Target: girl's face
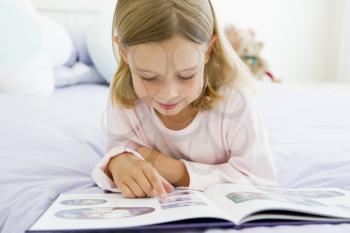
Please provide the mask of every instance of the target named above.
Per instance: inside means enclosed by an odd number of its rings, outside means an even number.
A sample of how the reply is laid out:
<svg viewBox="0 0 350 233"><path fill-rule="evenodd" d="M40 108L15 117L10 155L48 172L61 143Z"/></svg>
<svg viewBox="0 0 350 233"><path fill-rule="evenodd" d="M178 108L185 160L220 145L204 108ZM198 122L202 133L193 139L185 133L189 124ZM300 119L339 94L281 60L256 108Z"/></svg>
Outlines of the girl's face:
<svg viewBox="0 0 350 233"><path fill-rule="evenodd" d="M146 43L127 47L126 49L119 47L122 53L122 57L129 65L131 72L133 85L136 95L147 104L155 109L163 115L173 116L185 109L191 103L201 96L204 84L204 66L209 60L211 50L216 37L213 38L212 42L207 45L202 45L194 43L179 36L175 36L169 40L157 43Z"/></svg>

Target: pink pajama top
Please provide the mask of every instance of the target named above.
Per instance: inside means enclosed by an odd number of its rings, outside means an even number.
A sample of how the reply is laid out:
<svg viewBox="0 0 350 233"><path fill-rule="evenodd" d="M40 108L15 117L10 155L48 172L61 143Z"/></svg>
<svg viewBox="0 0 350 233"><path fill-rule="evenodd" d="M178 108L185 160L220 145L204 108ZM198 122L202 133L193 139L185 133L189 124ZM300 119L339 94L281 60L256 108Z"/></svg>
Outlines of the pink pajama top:
<svg viewBox="0 0 350 233"><path fill-rule="evenodd" d="M220 93L228 98L219 100L213 110L200 111L188 126L180 130L172 130L166 127L158 117L153 108L138 100L132 109L121 108L117 106L111 106L109 100L107 112L107 125L108 139L107 152L103 158L95 167L92 172L92 178L101 189L116 192L120 192L111 178L105 172L106 166L110 158L124 152L129 152L143 159L141 155L136 151L139 146L145 146L159 151L167 155L180 160L184 163L188 171L190 179L189 187L183 187L202 191L211 185L218 183L236 183L253 184L267 186L276 186L276 180L275 171L272 159L266 131L255 103L253 95L248 91L231 87L221 88Z"/></svg>

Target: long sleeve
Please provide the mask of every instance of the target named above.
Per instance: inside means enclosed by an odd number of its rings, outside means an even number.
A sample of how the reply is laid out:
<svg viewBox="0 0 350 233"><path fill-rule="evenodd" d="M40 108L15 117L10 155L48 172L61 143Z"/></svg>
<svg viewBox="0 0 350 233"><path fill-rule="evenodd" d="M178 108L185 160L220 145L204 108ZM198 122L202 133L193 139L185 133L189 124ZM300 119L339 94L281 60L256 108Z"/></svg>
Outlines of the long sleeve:
<svg viewBox="0 0 350 233"><path fill-rule="evenodd" d="M221 183L230 183L253 184L265 186L276 186L275 168L272 161L271 154L266 131L255 106L254 100L245 96L244 107L242 112L224 120L226 146L228 150L229 158L227 162L214 165L195 162L182 159L189 173L190 179L189 189L194 189L202 191L212 184ZM234 108L238 105L232 104L227 108ZM225 109L228 111L231 109Z"/></svg>
<svg viewBox="0 0 350 233"><path fill-rule="evenodd" d="M133 154L143 160L142 154L141 156L137 151L138 146L143 144L136 135L135 130L131 123L127 113L132 110L125 109L121 109L117 106L112 106L109 100L107 105L106 118L106 128L105 128L107 136L107 152L94 168L91 174L92 178L99 187L104 190L108 190L113 192L117 192L119 191L113 181L111 176L106 171L106 167L110 159L113 157L126 152Z"/></svg>

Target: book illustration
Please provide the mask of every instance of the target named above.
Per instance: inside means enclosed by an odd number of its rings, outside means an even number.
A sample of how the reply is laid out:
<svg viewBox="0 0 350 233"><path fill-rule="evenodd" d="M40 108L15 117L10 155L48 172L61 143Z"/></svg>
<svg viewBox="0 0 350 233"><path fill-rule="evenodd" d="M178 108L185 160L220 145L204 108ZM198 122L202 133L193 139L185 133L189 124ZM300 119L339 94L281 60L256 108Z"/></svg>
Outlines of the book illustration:
<svg viewBox="0 0 350 233"><path fill-rule="evenodd" d="M75 199L71 200L65 200L60 202L61 205L75 206L90 205L97 205L107 203L107 200L101 199Z"/></svg>
<svg viewBox="0 0 350 233"><path fill-rule="evenodd" d="M174 197L163 199L165 200L160 200L159 203L161 204L165 204L173 202L187 201L198 200L202 200L199 197L195 196L177 196L179 197Z"/></svg>
<svg viewBox="0 0 350 233"><path fill-rule="evenodd" d="M183 190L179 190L181 191L172 191L174 192L168 194L167 198L166 198L162 200L160 198L159 202L161 206L162 209L166 209L182 207L189 206L208 205L202 199L193 192L191 191Z"/></svg>
<svg viewBox="0 0 350 233"><path fill-rule="evenodd" d="M191 191L184 190L180 190L178 191L174 191L170 193L168 193L169 198L171 196L175 196L184 195L195 194Z"/></svg>
<svg viewBox="0 0 350 233"><path fill-rule="evenodd" d="M181 207L190 206L207 205L205 202L201 201L188 201L186 202L176 202L168 204L163 205L161 206L163 210L164 209L174 208Z"/></svg>
<svg viewBox="0 0 350 233"><path fill-rule="evenodd" d="M326 205L320 202L313 200L301 198L282 196L266 193L248 192L234 192L226 195L227 198L233 202L237 204L244 202L258 200L269 200L286 202L303 205L312 206L326 206Z"/></svg>
<svg viewBox="0 0 350 233"><path fill-rule="evenodd" d="M55 213L55 216L59 218L70 219L117 219L121 218L132 217L147 214L152 212L156 210L155 209L150 207L98 207L94 208L89 208L71 209L60 211Z"/></svg>
<svg viewBox="0 0 350 233"><path fill-rule="evenodd" d="M264 191L276 194L289 196L305 198L328 198L344 196L345 194L340 192L327 190L294 190L280 189L261 187L256 187L258 188L263 191Z"/></svg>

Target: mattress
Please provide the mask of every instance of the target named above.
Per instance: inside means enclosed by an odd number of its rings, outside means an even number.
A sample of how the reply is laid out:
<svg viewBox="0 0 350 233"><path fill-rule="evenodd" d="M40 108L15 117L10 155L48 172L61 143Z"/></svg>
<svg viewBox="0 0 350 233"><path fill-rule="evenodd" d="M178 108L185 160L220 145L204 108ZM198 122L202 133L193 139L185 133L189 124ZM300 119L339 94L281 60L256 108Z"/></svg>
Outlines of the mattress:
<svg viewBox="0 0 350 233"><path fill-rule="evenodd" d="M106 146L106 133L103 127L104 113L107 103L108 87L103 85L91 84L87 85L77 85L58 89L48 98L28 98L0 95L0 233L23 233L46 209L60 193L96 193L103 192L94 183L90 176L91 170L104 154ZM314 187L338 187L350 190L350 92L335 89L303 87L284 84L274 84L261 82L256 86L256 100L267 130L275 164L277 169L278 186L291 188ZM271 233L284 232L350 232L350 224L323 224L318 225L262 227L242 229L241 232L267 232ZM207 229L200 232L237 232L232 229Z"/></svg>

